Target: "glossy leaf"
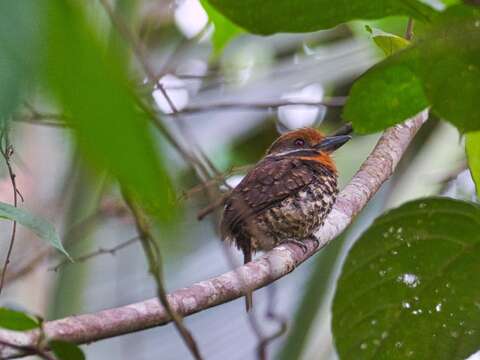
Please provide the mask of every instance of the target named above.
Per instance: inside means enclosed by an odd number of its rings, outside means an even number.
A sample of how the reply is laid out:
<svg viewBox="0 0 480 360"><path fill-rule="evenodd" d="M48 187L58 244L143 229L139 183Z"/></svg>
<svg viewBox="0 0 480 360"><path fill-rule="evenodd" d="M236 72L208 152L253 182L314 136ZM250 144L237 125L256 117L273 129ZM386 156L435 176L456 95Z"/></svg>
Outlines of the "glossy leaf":
<svg viewBox="0 0 480 360"><path fill-rule="evenodd" d="M42 52L38 50L43 40L45 20L45 5L44 1L38 0L23 0L21 1L0 1L0 120L6 119L15 109L18 104L21 100L22 91L26 89L28 85L31 85L36 75L37 68L41 59Z"/></svg>
<svg viewBox="0 0 480 360"><path fill-rule="evenodd" d="M8 204L0 202L0 218L6 219L18 222L21 225L26 227L37 235L38 237L47 242L70 258L63 246L61 241L53 225L47 221L26 211Z"/></svg>
<svg viewBox="0 0 480 360"><path fill-rule="evenodd" d="M466 150L468 161L469 168L476 186L477 194L480 198L480 132L476 132L472 133L468 133L466 136Z"/></svg>
<svg viewBox="0 0 480 360"><path fill-rule="evenodd" d="M25 313L18 311L2 307L0 310L0 328L17 331L26 331L34 329L39 327L40 325L39 321L35 318Z"/></svg>
<svg viewBox="0 0 480 360"><path fill-rule="evenodd" d="M475 204L444 198L427 198L408 203L379 217L350 250L338 281L333 307L333 331L337 350L341 358L348 359L354 353L356 359L432 359L441 360L464 359L480 348L480 283L477 278L480 271L480 207Z"/></svg>
<svg viewBox="0 0 480 360"><path fill-rule="evenodd" d="M356 132L361 133L375 132L405 120L429 105L421 81L410 67L400 62L393 64L387 61L379 64L356 81L352 87L348 100L343 112L344 118L352 122Z"/></svg>
<svg viewBox="0 0 480 360"><path fill-rule="evenodd" d="M455 125L462 132L480 130L480 108L476 105L480 80L480 10L466 6L453 6L438 17L426 36L404 50L390 57L368 71L354 84L344 111L345 119L351 121L358 132L365 133L378 131L414 115L431 105L434 113Z"/></svg>
<svg viewBox="0 0 480 360"><path fill-rule="evenodd" d="M366 29L372 36L372 38L376 45L383 51L386 56L389 56L407 47L410 43L409 41L402 37L389 33L383 31L375 28L373 28L367 25Z"/></svg>
<svg viewBox="0 0 480 360"><path fill-rule="evenodd" d="M355 19L374 19L394 15L407 15L426 22L435 11L420 1L414 0L373 0L369 1L355 0L337 2L333 5L330 0L265 0L261 1L253 0L209 0L209 2L228 18L243 28L253 33L266 35L281 32L310 32L333 27L339 24Z"/></svg>
<svg viewBox="0 0 480 360"><path fill-rule="evenodd" d="M212 40L214 50L214 54L216 55L220 54L225 47L232 40L244 31L238 26L233 23L213 7L210 4L208 0L201 0L201 3L208 15L209 19L214 25L214 30Z"/></svg>
<svg viewBox="0 0 480 360"><path fill-rule="evenodd" d="M136 195L145 207L154 212L162 220L172 215L172 198L170 182L150 130L148 115L138 107L136 96L128 85L126 60L124 56L116 56L115 50L105 51L96 35L92 32L78 7L83 4L73 1L52 1L49 13L49 59L46 71L46 81L65 109L75 130L76 139L89 160L98 167L105 169L119 180L121 184Z"/></svg>
<svg viewBox="0 0 480 360"><path fill-rule="evenodd" d="M83 352L78 345L73 343L59 340L51 340L48 344L49 347L53 352L58 360L85 360L85 356Z"/></svg>

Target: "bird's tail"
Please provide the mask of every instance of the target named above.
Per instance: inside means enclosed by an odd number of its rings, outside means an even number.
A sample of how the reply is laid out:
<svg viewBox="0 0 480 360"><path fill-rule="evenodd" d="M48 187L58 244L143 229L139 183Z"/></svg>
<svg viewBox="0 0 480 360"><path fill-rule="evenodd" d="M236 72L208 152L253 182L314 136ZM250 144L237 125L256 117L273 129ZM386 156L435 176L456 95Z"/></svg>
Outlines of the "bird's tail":
<svg viewBox="0 0 480 360"><path fill-rule="evenodd" d="M246 311L249 312L253 307L253 295L251 291L248 291L246 295L245 294L245 299ZM251 248L250 246L246 246L243 250L244 260L244 264L246 264L252 260L252 253Z"/></svg>

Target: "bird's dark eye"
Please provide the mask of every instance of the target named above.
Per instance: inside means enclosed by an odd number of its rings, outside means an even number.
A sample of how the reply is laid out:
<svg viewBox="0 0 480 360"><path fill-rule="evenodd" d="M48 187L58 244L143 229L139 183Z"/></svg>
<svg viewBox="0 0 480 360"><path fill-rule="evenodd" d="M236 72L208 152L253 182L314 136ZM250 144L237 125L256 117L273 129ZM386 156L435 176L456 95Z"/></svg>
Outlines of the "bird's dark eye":
<svg viewBox="0 0 480 360"><path fill-rule="evenodd" d="M305 141L303 139L299 138L295 140L295 145L301 147L303 147L305 145Z"/></svg>

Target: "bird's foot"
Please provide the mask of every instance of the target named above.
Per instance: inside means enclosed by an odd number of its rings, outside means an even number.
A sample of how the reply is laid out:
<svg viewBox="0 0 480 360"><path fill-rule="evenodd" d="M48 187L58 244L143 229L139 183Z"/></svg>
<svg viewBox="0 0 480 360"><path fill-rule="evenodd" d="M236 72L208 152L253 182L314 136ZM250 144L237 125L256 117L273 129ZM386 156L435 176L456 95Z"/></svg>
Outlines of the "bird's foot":
<svg viewBox="0 0 480 360"><path fill-rule="evenodd" d="M291 239L283 241L283 243L292 243L296 245L301 248L302 251L305 255L308 251L308 246L303 242L299 240Z"/></svg>
<svg viewBox="0 0 480 360"><path fill-rule="evenodd" d="M308 238L313 241L314 241L315 245L315 249L319 248L320 244L320 242L316 236L313 235Z"/></svg>

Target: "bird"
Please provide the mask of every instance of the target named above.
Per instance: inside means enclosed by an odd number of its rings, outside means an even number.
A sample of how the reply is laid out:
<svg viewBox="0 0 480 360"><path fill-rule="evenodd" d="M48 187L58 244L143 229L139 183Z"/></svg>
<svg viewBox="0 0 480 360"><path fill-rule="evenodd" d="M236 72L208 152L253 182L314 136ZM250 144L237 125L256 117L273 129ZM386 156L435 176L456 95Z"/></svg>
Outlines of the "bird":
<svg viewBox="0 0 480 360"><path fill-rule="evenodd" d="M304 242L307 238L316 240L314 234L322 225L326 217L331 210L338 194L337 169L331 154L352 138L343 130L331 136L326 136L315 128L302 128L297 130L286 132L273 142L262 159L253 167L225 199L220 225L221 239L236 246L243 254L245 264L252 260L252 254L258 251L267 251L282 243L293 242L306 252L307 248ZM246 294L246 310L250 310L252 306L252 292Z"/></svg>

